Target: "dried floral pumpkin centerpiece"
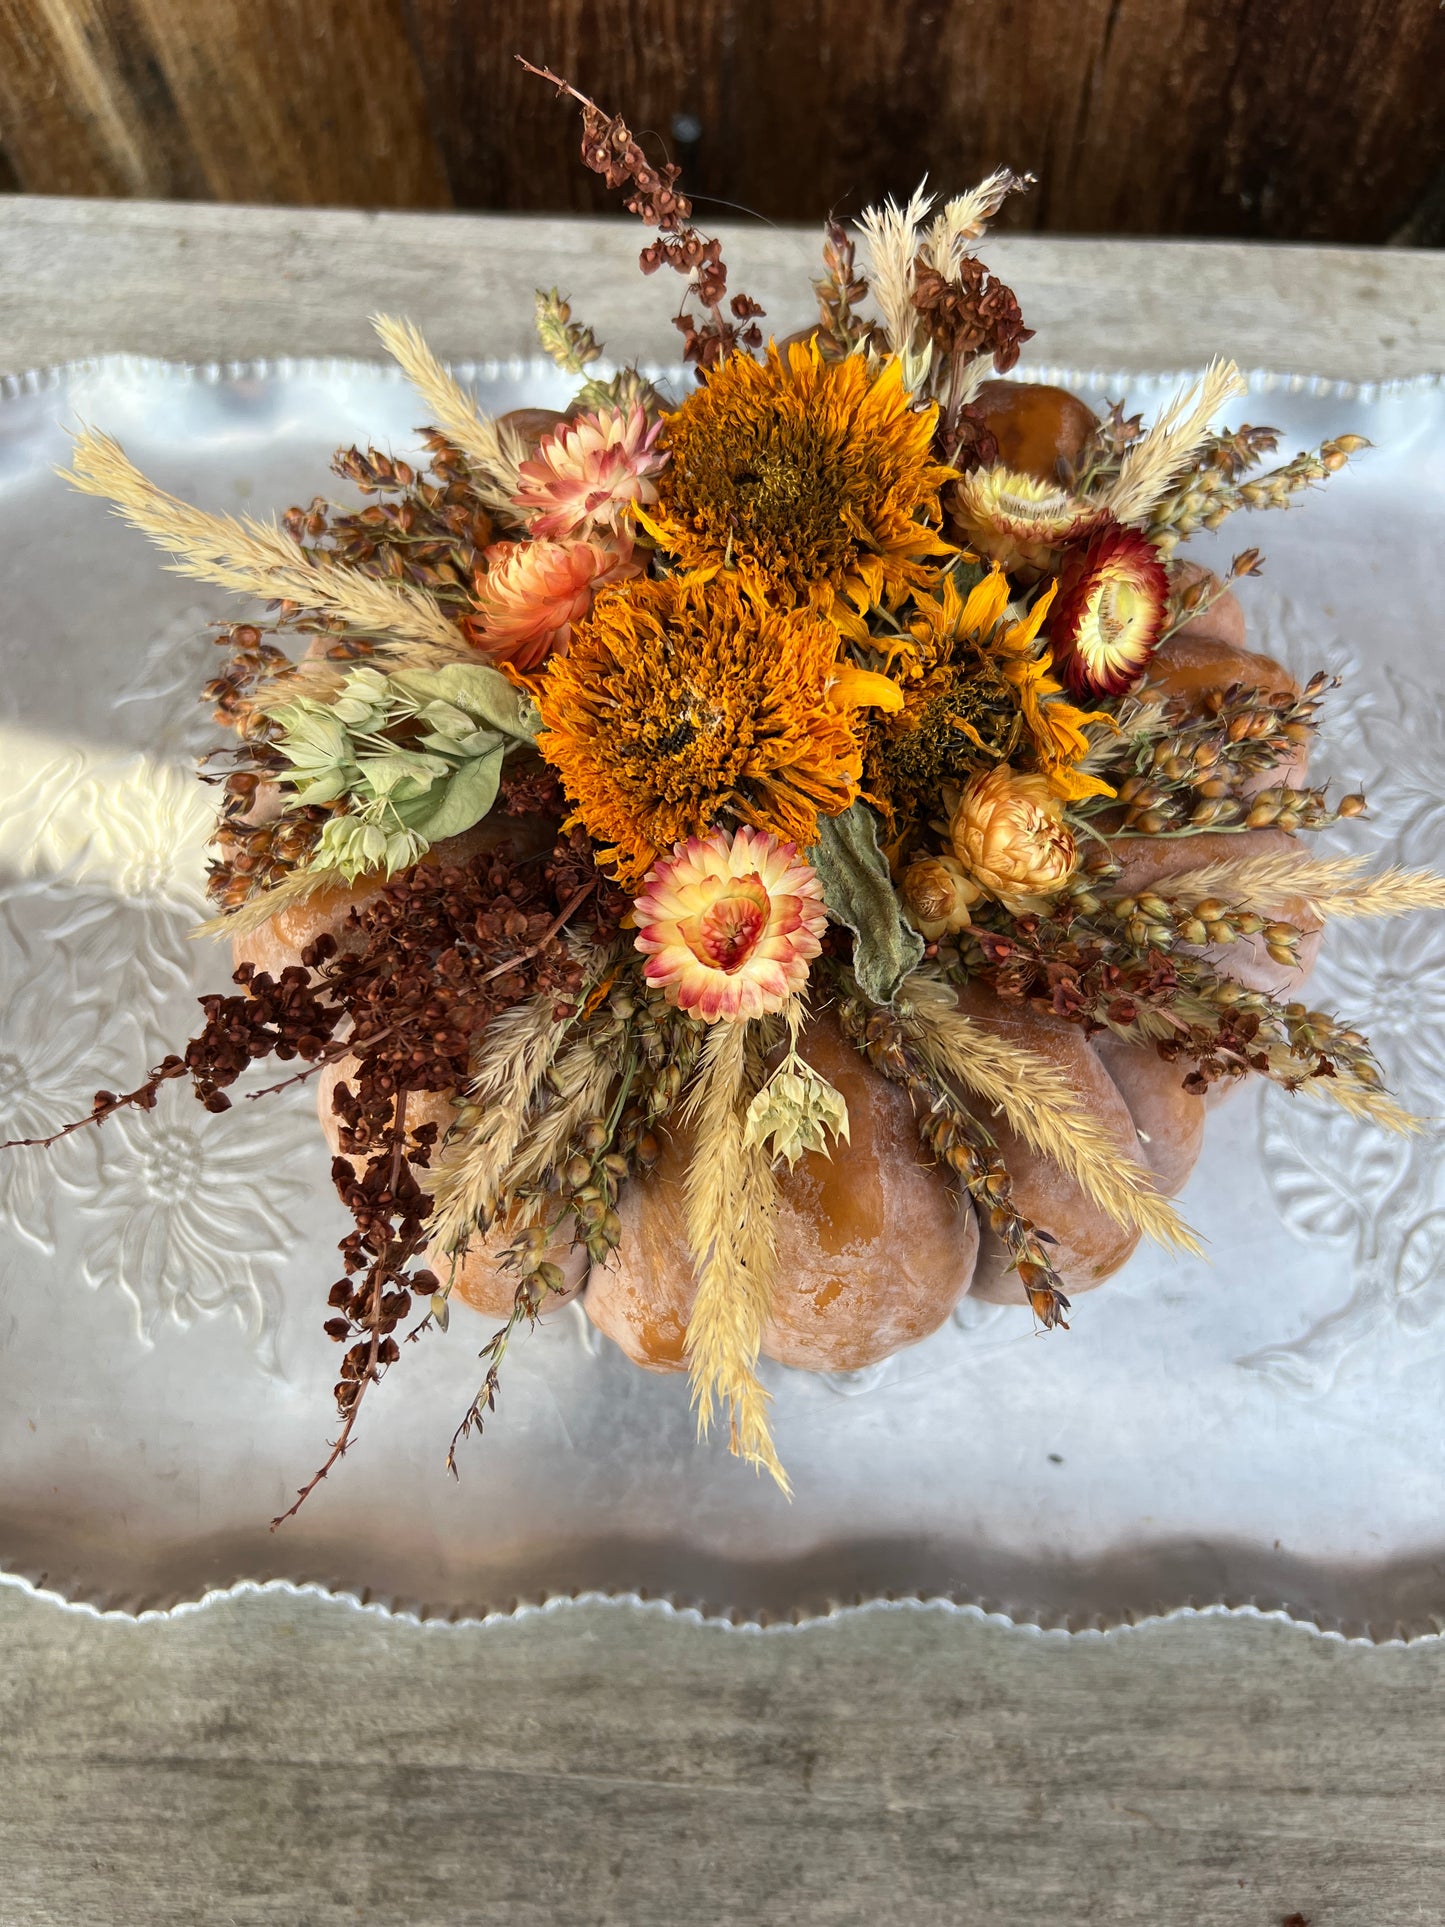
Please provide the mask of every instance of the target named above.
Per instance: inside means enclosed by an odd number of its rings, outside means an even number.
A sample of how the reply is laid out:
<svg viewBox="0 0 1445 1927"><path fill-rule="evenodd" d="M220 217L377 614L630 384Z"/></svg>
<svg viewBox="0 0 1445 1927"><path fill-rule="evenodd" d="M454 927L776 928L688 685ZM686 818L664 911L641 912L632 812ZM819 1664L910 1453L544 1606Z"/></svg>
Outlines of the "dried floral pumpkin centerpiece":
<svg viewBox="0 0 1445 1927"><path fill-rule="evenodd" d="M428 408L427 469L351 448L334 465L370 505L292 509L282 527L203 514L156 489L103 435L81 434L70 476L169 551L173 567L270 603L272 615L228 629L229 659L205 692L236 741L221 768L210 930L235 944L234 989L202 999L205 1027L131 1092L100 1092L80 1129L185 1077L212 1110L251 1063L272 1057L317 1080L336 1186L352 1217L325 1326L341 1348L338 1437L299 1505L345 1450L364 1396L421 1333L445 1331L458 1299L493 1317L482 1382L451 1443L484 1422L516 1330L571 1297L642 1366L688 1371L702 1429L721 1405L733 1449L783 1483L757 1360L830 1370L865 1365L936 1328L964 1292L1026 1304L1047 1328L1146 1237L1195 1248L1171 1202L1198 1152L1205 1090L1255 1073L1409 1132L1360 1033L1297 997L1324 920L1445 905L1442 879L1311 857L1295 837L1364 808L1305 780L1325 676L1304 686L1247 648L1232 584L1260 566L1246 549L1224 582L1175 556L1182 540L1240 510L1287 505L1364 446L1348 435L1260 475L1274 432L1212 425L1243 382L1217 362L1152 424L1007 375L1028 337L1016 300L977 255L989 219L1026 181L1001 171L962 197L869 210L854 237L828 224L816 327L769 341L677 185L617 120L580 95L585 159L655 231L641 264L684 276L680 333L698 385L669 398L633 369L601 373L599 345L555 291L537 296L540 341L578 386L569 408L487 420L408 324L377 323Z"/></svg>

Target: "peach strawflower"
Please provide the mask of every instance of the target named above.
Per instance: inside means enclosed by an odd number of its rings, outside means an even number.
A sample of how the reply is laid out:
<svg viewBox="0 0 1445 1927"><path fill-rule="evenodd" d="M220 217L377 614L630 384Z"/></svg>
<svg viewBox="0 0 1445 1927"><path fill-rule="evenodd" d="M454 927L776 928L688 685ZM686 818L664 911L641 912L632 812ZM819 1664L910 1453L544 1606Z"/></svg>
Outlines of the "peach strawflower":
<svg viewBox="0 0 1445 1927"><path fill-rule="evenodd" d="M629 537L614 535L572 542L542 540L496 543L485 551L486 571L476 576L474 613L467 622L467 632L480 649L522 672L534 671L551 656L566 654L573 625L588 614L596 591L603 585L640 574Z"/></svg>
<svg viewBox="0 0 1445 1927"><path fill-rule="evenodd" d="M655 447L662 420L650 424L640 402L628 410L607 408L563 422L541 440L533 457L520 465L521 484L513 496L515 507L526 515L533 534L545 538L563 538L604 528L616 529L632 504L653 505L658 493L651 479L663 466L667 457Z"/></svg>
<svg viewBox="0 0 1445 1927"><path fill-rule="evenodd" d="M826 917L819 878L792 845L764 831L742 828L688 839L650 869L634 907L637 924L636 946L648 959L644 972L649 983L664 988L670 1002L705 1022L745 1020L781 1010L805 986L810 961L819 954Z"/></svg>
<svg viewBox="0 0 1445 1927"><path fill-rule="evenodd" d="M1040 910L1068 884L1078 867L1075 837L1064 819L1061 803L1043 774L1017 774L1001 763L973 779L965 789L952 816L950 831L953 855L977 885L1015 912Z"/></svg>

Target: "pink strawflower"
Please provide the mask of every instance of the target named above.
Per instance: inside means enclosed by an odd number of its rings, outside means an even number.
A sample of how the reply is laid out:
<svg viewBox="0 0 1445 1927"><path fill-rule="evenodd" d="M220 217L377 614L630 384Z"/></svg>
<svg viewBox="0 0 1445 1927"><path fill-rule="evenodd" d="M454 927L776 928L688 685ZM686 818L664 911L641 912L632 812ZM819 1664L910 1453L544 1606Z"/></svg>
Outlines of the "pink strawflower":
<svg viewBox="0 0 1445 1927"><path fill-rule="evenodd" d="M819 954L826 917L819 878L791 844L760 830L744 828L689 839L648 871L633 909L637 920L636 948L649 958L644 971L648 982L664 988L669 1001L706 1022L743 1020L781 1010L805 986L810 961Z"/></svg>
<svg viewBox="0 0 1445 1927"><path fill-rule="evenodd" d="M486 570L475 578L475 609L467 624L471 639L484 651L524 672L535 670L551 655L567 653L572 625L587 614L596 591L605 584L640 574L629 537L616 535L571 542L544 540L496 543L485 551Z"/></svg>
<svg viewBox="0 0 1445 1927"><path fill-rule="evenodd" d="M650 506L658 497L651 479L662 467L667 457L655 448L662 421L648 422L643 406L635 403L629 411L609 407L563 422L542 439L533 457L520 465L521 484L513 498L516 508L527 516L531 530L541 538L562 538L603 528L615 529L630 505Z"/></svg>

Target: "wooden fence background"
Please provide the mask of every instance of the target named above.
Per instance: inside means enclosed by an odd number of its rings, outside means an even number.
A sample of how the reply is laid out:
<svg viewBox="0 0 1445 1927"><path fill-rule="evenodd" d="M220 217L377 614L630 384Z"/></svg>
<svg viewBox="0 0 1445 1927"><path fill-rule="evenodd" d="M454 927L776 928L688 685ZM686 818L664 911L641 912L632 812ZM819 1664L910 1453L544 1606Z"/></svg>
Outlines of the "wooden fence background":
<svg viewBox="0 0 1445 1927"><path fill-rule="evenodd" d="M1439 0L0 0L0 187L42 193L415 208L588 209L609 203L577 161L575 113L513 63L514 51L560 70L683 164L703 215L715 200L779 221L853 212L881 191L907 193L924 173L952 190L1001 162L1039 174L1038 190L1010 204L1008 224L1056 231L1209 235L1362 242L1445 240L1445 9Z"/></svg>

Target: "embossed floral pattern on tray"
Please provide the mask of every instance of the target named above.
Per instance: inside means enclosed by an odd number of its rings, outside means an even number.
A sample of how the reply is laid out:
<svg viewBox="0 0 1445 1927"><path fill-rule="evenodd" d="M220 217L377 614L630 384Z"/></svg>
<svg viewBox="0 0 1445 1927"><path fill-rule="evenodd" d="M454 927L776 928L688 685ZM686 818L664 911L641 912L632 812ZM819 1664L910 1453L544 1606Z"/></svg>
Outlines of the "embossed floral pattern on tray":
<svg viewBox="0 0 1445 1927"><path fill-rule="evenodd" d="M1445 1206L1439 1136L1397 1145L1326 1109L1251 1093L1218 1113L1185 1210L1211 1236L1213 1263L1140 1258L1046 1342L1009 1309L967 1305L956 1324L872 1372L830 1384L774 1369L770 1381L800 1496L791 1511L718 1455L695 1454L681 1388L639 1376L564 1316L520 1348L496 1422L454 1486L435 1463L436 1416L469 1395L476 1341L461 1320L388 1383L346 1468L292 1531L271 1538L265 1522L314 1461L334 1357L316 1327L340 1227L306 1087L211 1118L173 1089L153 1118L123 1117L51 1158L0 1164L0 1298L16 1395L1 1418L0 1564L74 1598L144 1607L199 1595L219 1579L316 1581L416 1610L466 1615L573 1588L661 1594L734 1616L796 1616L875 1594L948 1596L1051 1625L1109 1624L1189 1604L1258 1605L1375 1636L1431 1631L1445 1612L1437 1497L1445 1456L1436 1413L1445 1349ZM283 507L338 442L365 435L409 447L412 403L398 382L362 363L199 373L117 362L0 388L0 477L17 539L0 586L0 1124L31 1134L187 1036L200 989L225 983L221 958L194 941L209 804L190 763L211 735L188 695L207 667L209 603L157 571L143 547L52 479L62 421L106 415L159 476L217 506ZM1438 860L1445 830L1445 679L1421 534L1445 513L1445 483L1420 452L1445 434L1445 396L1434 382L1372 390L1257 376L1248 418L1280 421L1290 444L1358 426L1383 453L1344 482L1379 567L1362 583L1328 494L1261 528L1270 564L1248 607L1256 645L1295 666L1349 677L1321 760L1369 789L1376 819L1346 844L1405 861ZM1310 998L1359 1017L1406 1100L1435 1109L1445 1064L1445 919L1332 931ZM497 406L554 398L533 370L483 368L483 399ZM1034 371L1147 406L1172 384ZM1397 983L1426 1021L1398 1022ZM97 566L66 566L79 534Z"/></svg>

